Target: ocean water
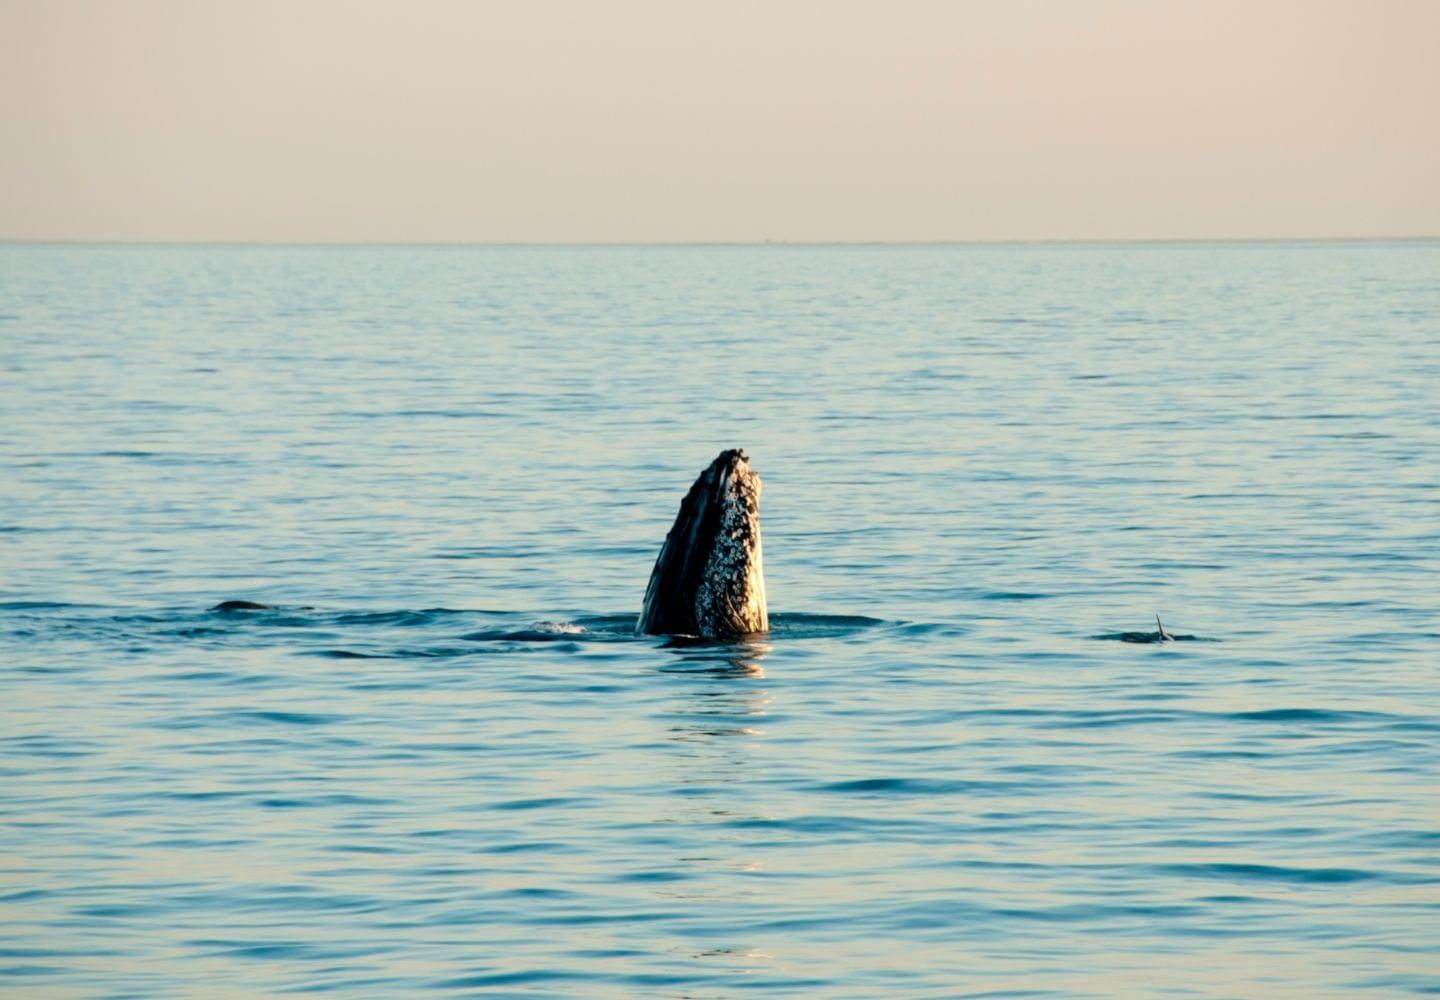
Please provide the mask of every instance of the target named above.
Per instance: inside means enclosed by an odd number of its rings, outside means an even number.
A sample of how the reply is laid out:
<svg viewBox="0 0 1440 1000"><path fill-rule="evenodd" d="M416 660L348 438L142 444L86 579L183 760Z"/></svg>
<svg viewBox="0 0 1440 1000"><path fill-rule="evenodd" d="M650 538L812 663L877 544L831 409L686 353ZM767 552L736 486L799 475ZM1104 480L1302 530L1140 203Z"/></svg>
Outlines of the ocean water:
<svg viewBox="0 0 1440 1000"><path fill-rule="evenodd" d="M246 248L3 246L0 257L0 993L10 998L781 997L1404 997L1440 991L1440 243L972 247ZM744 446L761 477L772 634L744 644L689 644L631 634L652 562L686 487L719 450ZM1113 637L1153 629L1155 614L1188 642L1138 645ZM238 597L278 606L267 612L207 611Z"/></svg>

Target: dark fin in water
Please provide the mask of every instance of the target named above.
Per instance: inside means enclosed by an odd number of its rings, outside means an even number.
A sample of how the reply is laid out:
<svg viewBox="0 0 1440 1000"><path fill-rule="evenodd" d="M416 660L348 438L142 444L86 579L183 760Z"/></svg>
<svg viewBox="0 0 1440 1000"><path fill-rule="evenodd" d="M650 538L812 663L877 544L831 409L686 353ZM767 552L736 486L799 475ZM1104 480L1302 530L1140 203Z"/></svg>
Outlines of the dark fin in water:
<svg viewBox="0 0 1440 1000"><path fill-rule="evenodd" d="M208 610L217 612L240 611L272 610L272 606L246 600L225 600Z"/></svg>
<svg viewBox="0 0 1440 1000"><path fill-rule="evenodd" d="M1089 638L1140 644L1159 644L1183 641L1205 641L1212 642L1221 640L1209 639L1189 634L1174 634L1167 631L1157 613L1156 618L1156 631L1145 632L1129 631L1094 635Z"/></svg>

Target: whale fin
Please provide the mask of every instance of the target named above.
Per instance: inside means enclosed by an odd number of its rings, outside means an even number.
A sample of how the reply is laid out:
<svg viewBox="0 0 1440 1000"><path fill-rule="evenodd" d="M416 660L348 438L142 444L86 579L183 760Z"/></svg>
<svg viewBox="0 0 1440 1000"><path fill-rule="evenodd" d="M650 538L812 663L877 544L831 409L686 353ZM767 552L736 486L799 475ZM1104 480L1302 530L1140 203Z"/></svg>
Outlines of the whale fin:
<svg viewBox="0 0 1440 1000"><path fill-rule="evenodd" d="M1169 633L1165 630L1157 612L1156 619L1159 640L1162 642L1167 641L1173 641L1174 636Z"/></svg>
<svg viewBox="0 0 1440 1000"><path fill-rule="evenodd" d="M749 467L747 454L738 448L722 452L693 482L655 561L636 631L649 634L684 635L724 639L769 631L762 563L759 514L760 478Z"/></svg>

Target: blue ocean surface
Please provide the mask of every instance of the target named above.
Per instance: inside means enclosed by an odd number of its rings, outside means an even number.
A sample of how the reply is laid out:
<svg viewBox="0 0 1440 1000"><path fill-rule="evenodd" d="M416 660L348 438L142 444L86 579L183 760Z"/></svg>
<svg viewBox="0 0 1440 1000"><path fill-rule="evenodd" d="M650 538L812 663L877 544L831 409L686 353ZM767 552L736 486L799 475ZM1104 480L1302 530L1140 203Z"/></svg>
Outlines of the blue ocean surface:
<svg viewBox="0 0 1440 1000"><path fill-rule="evenodd" d="M857 247L0 247L0 993L9 998L512 998L1397 997L1440 994L1440 244L1396 243ZM688 643L632 634L653 559L692 478L723 448L744 446L761 476L771 635L739 644ZM1134 644L1156 616L1190 642ZM273 610L208 611L226 598L265 602Z"/></svg>

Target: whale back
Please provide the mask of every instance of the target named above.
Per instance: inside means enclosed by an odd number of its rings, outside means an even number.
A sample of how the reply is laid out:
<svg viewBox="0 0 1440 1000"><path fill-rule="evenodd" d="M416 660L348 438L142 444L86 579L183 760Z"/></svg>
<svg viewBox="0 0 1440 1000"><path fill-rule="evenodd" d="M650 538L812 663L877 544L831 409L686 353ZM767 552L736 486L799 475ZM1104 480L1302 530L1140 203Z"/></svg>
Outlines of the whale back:
<svg viewBox="0 0 1440 1000"><path fill-rule="evenodd" d="M682 502L677 517L662 546L650 578L637 629L642 633L727 638L768 631L768 618L763 573L759 512L761 480L750 468L744 450L734 449L722 452L697 478Z"/></svg>

